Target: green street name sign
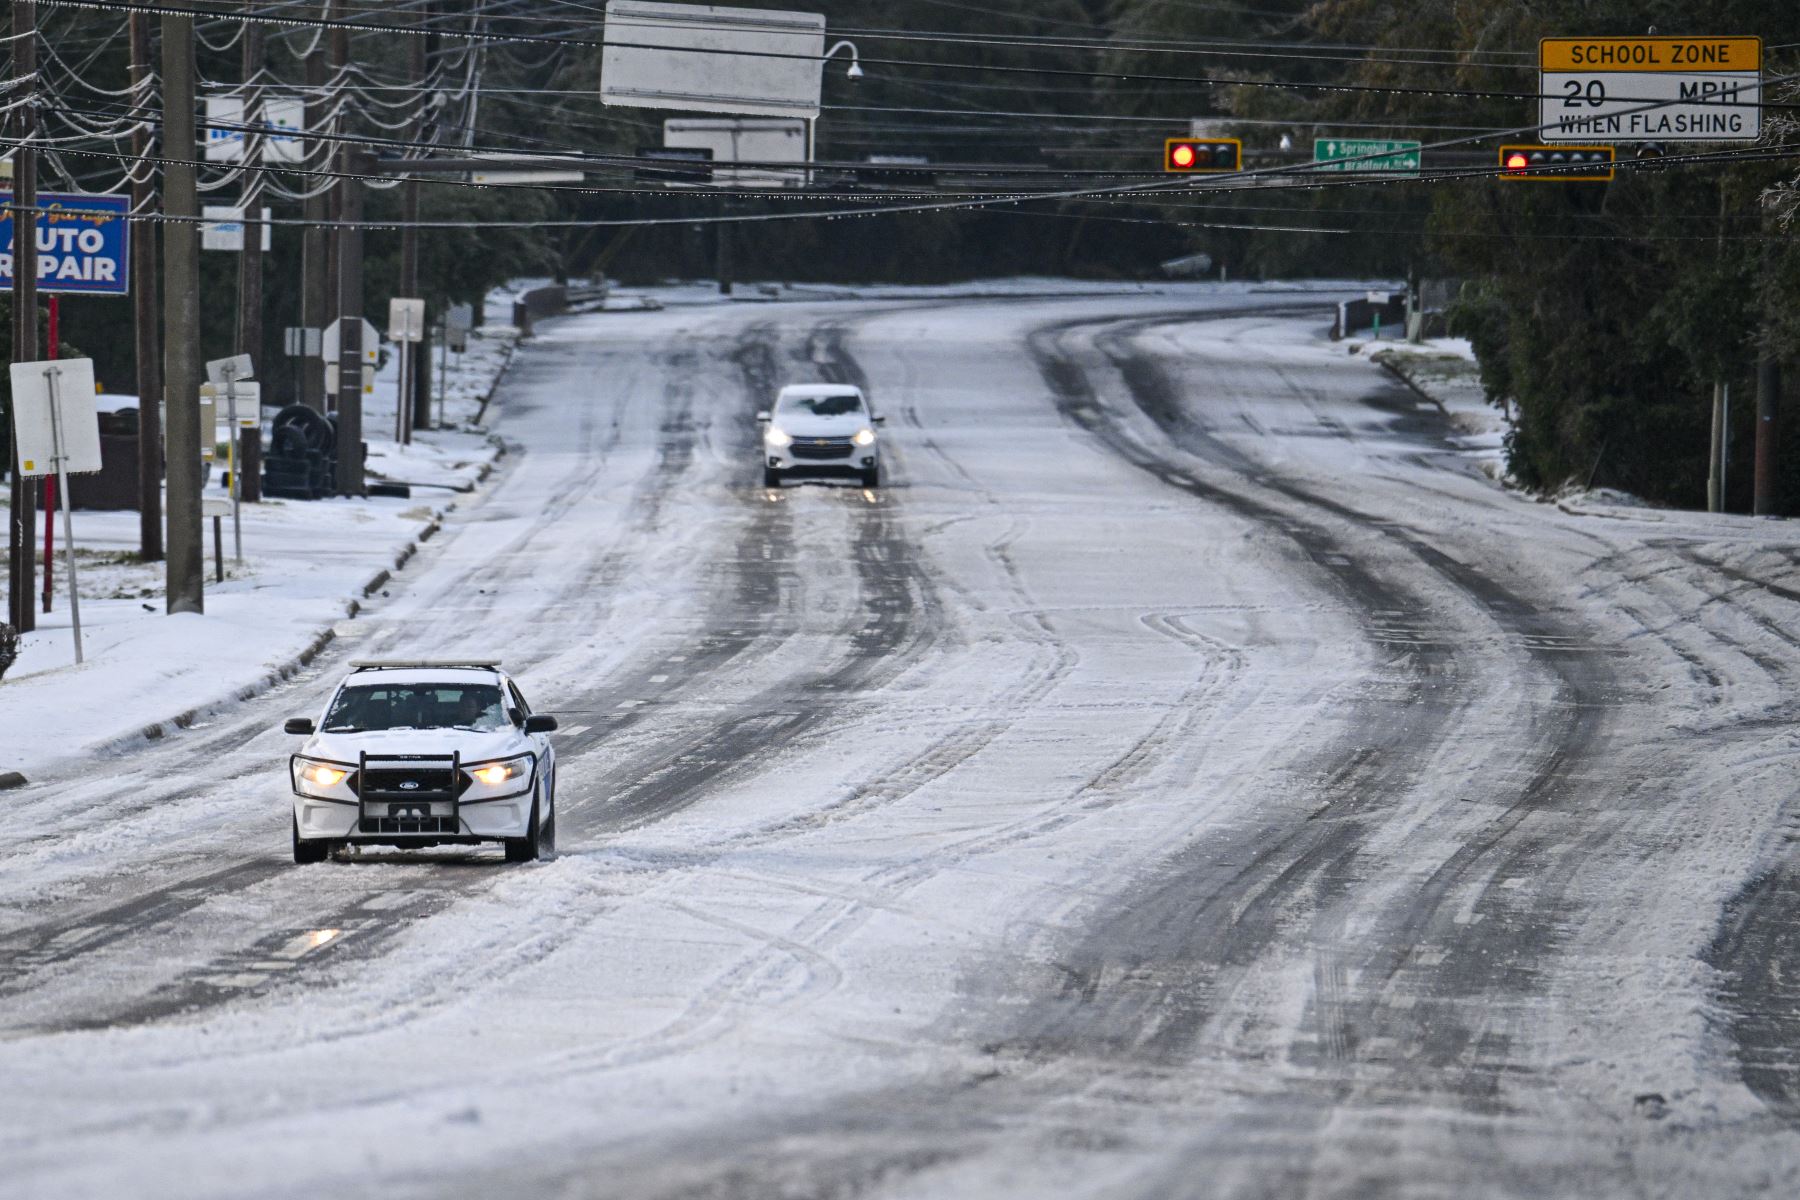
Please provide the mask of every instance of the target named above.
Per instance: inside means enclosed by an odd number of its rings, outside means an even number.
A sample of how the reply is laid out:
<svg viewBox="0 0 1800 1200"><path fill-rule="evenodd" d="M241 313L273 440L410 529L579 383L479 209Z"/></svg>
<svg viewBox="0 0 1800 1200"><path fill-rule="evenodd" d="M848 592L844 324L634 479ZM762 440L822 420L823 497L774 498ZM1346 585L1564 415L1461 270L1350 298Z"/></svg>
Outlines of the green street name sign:
<svg viewBox="0 0 1800 1200"><path fill-rule="evenodd" d="M1417 173L1421 165L1421 142L1373 139L1315 139L1313 161L1322 171L1373 171L1395 173Z"/></svg>

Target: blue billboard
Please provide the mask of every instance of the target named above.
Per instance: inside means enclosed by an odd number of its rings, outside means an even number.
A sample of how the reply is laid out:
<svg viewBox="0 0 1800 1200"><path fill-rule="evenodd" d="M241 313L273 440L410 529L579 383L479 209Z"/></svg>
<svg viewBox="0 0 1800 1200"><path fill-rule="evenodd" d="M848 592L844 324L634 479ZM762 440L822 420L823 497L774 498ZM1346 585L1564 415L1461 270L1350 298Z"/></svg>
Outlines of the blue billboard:
<svg viewBox="0 0 1800 1200"><path fill-rule="evenodd" d="M124 196L39 193L36 225L38 290L48 293L127 295L129 291L129 198ZM10 288L13 277L13 214L9 208L0 212L0 288ZM0 194L0 204L11 198Z"/></svg>

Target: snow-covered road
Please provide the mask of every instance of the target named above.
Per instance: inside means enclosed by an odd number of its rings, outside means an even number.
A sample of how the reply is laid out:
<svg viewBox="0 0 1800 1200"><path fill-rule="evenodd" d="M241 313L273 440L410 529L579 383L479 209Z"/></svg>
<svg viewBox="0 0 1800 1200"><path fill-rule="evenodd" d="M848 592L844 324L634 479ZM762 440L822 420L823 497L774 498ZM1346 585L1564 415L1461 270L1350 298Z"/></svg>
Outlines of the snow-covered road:
<svg viewBox="0 0 1800 1200"><path fill-rule="evenodd" d="M500 399L508 465L304 675L211 724L7 796L0 896L0 1196L64 1196L1583 1196L1800 1194L1800 872L1793 784L1800 539L1786 525L1632 510L1585 518L1501 492L1447 443L1437 410L1323 337L1333 295L1227 289L1124 296L713 306L551 321L515 362ZM377 853L300 869L288 862L282 717L314 711L350 656L501 654L539 709L560 715L559 858L510 868L491 853ZM886 415L887 487L757 487L754 413L782 382L857 381Z"/></svg>

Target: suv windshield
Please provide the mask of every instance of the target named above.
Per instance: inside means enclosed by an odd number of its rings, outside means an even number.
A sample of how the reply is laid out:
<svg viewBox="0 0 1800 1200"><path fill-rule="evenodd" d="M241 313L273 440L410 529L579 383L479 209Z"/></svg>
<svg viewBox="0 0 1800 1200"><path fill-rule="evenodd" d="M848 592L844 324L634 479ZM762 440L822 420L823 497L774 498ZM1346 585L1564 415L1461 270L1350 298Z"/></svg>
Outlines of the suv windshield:
<svg viewBox="0 0 1800 1200"><path fill-rule="evenodd" d="M496 684L417 683L346 686L339 691L324 721L323 731L345 733L401 729L456 728L483 731L500 729L508 723L501 691Z"/></svg>
<svg viewBox="0 0 1800 1200"><path fill-rule="evenodd" d="M831 417L862 412L862 401L860 396L852 392L834 395L785 397L779 401L778 411L785 413L804 413L821 417Z"/></svg>

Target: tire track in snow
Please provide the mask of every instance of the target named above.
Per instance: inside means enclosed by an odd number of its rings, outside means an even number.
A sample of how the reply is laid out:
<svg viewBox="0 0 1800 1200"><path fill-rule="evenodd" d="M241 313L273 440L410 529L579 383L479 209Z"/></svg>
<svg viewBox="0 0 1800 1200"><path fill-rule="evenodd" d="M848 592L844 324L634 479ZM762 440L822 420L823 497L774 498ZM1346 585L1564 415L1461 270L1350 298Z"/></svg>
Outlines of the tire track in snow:
<svg viewBox="0 0 1800 1200"><path fill-rule="evenodd" d="M1354 965L1363 999L1345 1001L1326 988L1314 999L1313 1023L1318 1063L1330 1075L1337 1054L1385 1044L1407 1044L1418 1061L1395 1067L1402 1075L1429 1066L1434 1088L1461 1068L1453 1088L1464 1096L1492 1095L1501 1071L1467 1063L1464 1050L1483 1039L1493 1065L1504 1059L1504 1031L1470 1028L1459 999L1531 988L1530 968L1553 949L1567 912L1563 894L1579 859L1517 832L1528 816L1560 802L1560 775L1600 742L1603 709L1584 701L1610 682L1610 669L1598 656L1576 657L1550 648L1565 632L1518 596L1398 526L1297 486L1217 441L1183 410L1179 389L1118 332L1100 338L1101 350L1125 383L1134 404L1173 442L1245 481L1226 489L1203 482L1170 458L1125 435L1095 395L1061 340L1087 321L1038 335L1033 346L1066 414L1128 460L1162 480L1286 534L1368 612L1430 612L1432 598L1357 576L1356 547L1331 531L1338 522L1363 527L1401 547L1459 591L1526 648L1531 666L1568 705L1552 729L1530 729L1517 750L1533 771L1502 812L1427 878L1398 911L1388 908ZM1218 1011L1223 994L1214 969L1243 971L1291 937L1291 922L1348 902L1363 882L1368 837L1391 788L1408 786L1410 773L1450 731L1442 696L1426 705L1416 689L1402 701L1412 719L1383 745L1357 747L1328 781L1332 819L1254 834L1245 846L1222 848L1215 842L1174 865L1165 884L1102 921L1071 971L1073 999L1053 1008L1040 1037L1078 1043L1093 1028L1110 1029L1132 1049L1155 1056L1181 1051ZM1128 987L1093 1013L1094 987L1108 969L1150 986ZM1408 992L1425 997L1426 1014L1391 1007L1385 993L1404 970ZM1437 675L1473 682L1481 664L1453 653L1439 658ZM1475 943L1455 917L1497 917ZM1591 851L1617 831L1616 820L1582 838L1581 850ZM1163 963L1189 962L1198 975L1170 980ZM1286 501L1279 510L1248 496L1246 484ZM1500 877L1535 879L1536 887L1494 890ZM1116 962L1118 946L1144 946L1151 952L1133 951L1138 964ZM1429 938L1438 948L1429 963L1414 951ZM1323 963L1321 978L1341 978L1342 964ZM1371 619L1366 636L1378 644L1384 629ZM1167 995L1183 984L1192 989L1186 1000ZM1135 331L1146 322L1105 323Z"/></svg>

